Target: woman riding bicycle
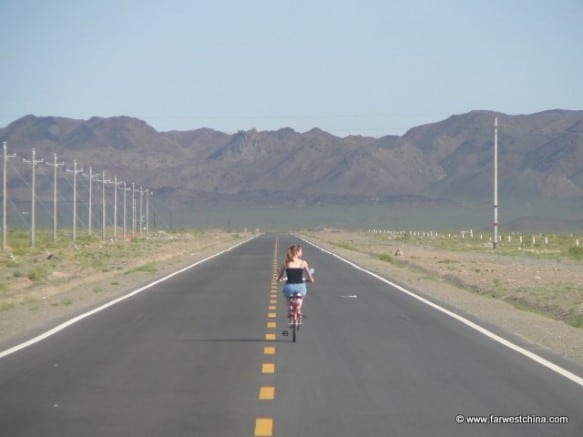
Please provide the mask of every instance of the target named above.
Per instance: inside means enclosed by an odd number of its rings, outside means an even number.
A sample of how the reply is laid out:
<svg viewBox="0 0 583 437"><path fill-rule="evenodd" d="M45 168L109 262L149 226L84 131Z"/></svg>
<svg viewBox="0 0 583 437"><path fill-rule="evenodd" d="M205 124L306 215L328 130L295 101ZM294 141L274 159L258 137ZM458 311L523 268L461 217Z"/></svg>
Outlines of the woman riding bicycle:
<svg viewBox="0 0 583 437"><path fill-rule="evenodd" d="M281 267L279 272L278 281L283 281L284 275L287 277L286 282L282 290L282 292L288 300L296 293L300 294L302 298L306 296L307 290L305 283L307 281L313 283L314 279L310 271L307 261L302 258L303 253L301 245L297 244L293 244L287 249L285 261ZM301 308L303 303L303 299L300 299L298 309L301 313Z"/></svg>

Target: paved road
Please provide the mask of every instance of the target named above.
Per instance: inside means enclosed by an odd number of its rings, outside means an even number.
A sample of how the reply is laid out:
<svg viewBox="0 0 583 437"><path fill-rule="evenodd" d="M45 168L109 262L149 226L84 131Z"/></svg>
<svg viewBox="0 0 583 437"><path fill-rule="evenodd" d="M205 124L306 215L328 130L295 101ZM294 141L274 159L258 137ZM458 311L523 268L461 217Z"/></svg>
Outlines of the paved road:
<svg viewBox="0 0 583 437"><path fill-rule="evenodd" d="M273 281L276 236L268 235L254 240L88 318L42 342L0 359L0 436L248 436L259 435L292 436L528 436L580 436L583 429L583 387L555 373L330 256L305 244L304 254L315 268L318 282L311 287L304 309L308 317L296 344L280 334L285 329L284 304ZM568 424L457 424L455 418L459 416L527 416L521 420L567 416ZM296 240L279 235L276 256L280 261L286 246Z"/></svg>

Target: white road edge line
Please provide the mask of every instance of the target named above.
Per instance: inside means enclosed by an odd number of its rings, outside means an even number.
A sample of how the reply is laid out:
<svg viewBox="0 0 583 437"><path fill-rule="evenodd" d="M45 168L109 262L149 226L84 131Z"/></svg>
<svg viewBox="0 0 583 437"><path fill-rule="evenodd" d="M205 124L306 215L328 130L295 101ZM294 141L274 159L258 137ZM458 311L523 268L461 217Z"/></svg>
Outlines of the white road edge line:
<svg viewBox="0 0 583 437"><path fill-rule="evenodd" d="M379 275L363 268L352 262L305 239L300 237L305 242L324 252L329 254L359 270L366 273L406 294L462 323L501 344L544 366L583 387L583 378L536 354L522 347L517 345L485 328L439 305L434 303Z"/></svg>
<svg viewBox="0 0 583 437"><path fill-rule="evenodd" d="M94 314L102 311L118 303L134 296L150 288L194 267L230 251L252 240L257 237L257 235L207 257L156 280L129 293L102 305L85 313L79 315L29 340L8 349L0 352L0 359L5 357L39 342L57 333Z"/></svg>

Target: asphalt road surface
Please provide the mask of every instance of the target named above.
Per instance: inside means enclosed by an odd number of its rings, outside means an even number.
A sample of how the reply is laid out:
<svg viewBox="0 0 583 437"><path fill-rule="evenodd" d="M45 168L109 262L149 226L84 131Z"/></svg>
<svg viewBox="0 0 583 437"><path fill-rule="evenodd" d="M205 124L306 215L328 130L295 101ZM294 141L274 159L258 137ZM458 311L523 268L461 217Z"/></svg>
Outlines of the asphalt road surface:
<svg viewBox="0 0 583 437"><path fill-rule="evenodd" d="M42 341L0 359L0 436L373 436L583 436L583 387L376 279L305 243L304 256L316 270L316 283L310 286L304 309L307 317L295 344L281 332L287 329L285 305L273 276L287 246L298 241L290 236L264 235L76 323ZM469 424L473 419L490 423Z"/></svg>

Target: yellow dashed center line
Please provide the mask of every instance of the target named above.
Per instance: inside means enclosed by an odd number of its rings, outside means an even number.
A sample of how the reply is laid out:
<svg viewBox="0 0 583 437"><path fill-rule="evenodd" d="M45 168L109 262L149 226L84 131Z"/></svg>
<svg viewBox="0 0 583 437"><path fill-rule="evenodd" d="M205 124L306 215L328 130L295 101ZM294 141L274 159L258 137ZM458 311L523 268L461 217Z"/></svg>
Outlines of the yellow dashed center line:
<svg viewBox="0 0 583 437"><path fill-rule="evenodd" d="M273 363L263 363L261 373L264 374L274 374L275 372L275 364Z"/></svg>
<svg viewBox="0 0 583 437"><path fill-rule="evenodd" d="M254 437L269 437L273 435L273 419L269 418L257 418L256 421Z"/></svg>
<svg viewBox="0 0 583 437"><path fill-rule="evenodd" d="M275 397L275 387L271 386L263 386L260 388L259 395L259 399L262 400L273 400Z"/></svg>
<svg viewBox="0 0 583 437"><path fill-rule="evenodd" d="M268 319L266 329L277 329L277 322L273 319L277 319L277 298L279 285L277 279L277 271L278 267L277 262L277 238L274 245L273 273L270 289L269 298L269 303L267 317ZM254 436L258 437L265 436L273 437L274 422L273 418L265 417L256 418ZM258 400L265 401L274 400L275 396L275 387L271 385L260 386ZM275 363L271 362L267 363L262 363L261 369L261 373L265 375L271 375L275 373ZM265 356L274 356L276 353L276 346L265 346L263 351ZM265 341L276 341L276 334L268 331L265 335Z"/></svg>

